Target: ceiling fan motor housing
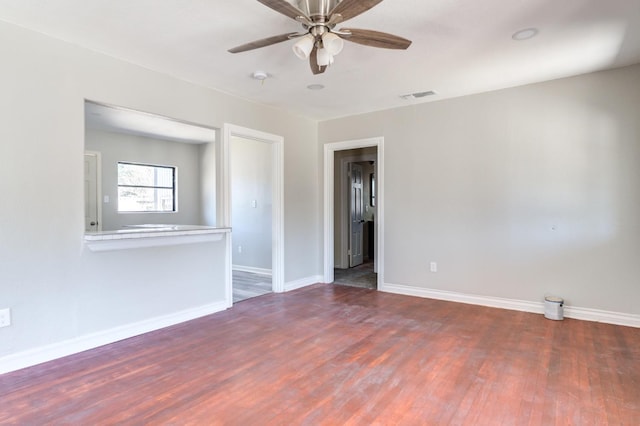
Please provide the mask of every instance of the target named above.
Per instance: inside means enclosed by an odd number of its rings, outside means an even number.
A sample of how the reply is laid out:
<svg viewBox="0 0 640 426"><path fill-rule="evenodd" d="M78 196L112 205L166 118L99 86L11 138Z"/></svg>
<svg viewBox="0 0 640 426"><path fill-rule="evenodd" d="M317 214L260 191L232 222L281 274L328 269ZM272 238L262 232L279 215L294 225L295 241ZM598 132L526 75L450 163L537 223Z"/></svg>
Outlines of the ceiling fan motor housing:
<svg viewBox="0 0 640 426"><path fill-rule="evenodd" d="M292 0L291 3L305 13L305 15L313 19L317 16L327 17L331 11L341 0Z"/></svg>

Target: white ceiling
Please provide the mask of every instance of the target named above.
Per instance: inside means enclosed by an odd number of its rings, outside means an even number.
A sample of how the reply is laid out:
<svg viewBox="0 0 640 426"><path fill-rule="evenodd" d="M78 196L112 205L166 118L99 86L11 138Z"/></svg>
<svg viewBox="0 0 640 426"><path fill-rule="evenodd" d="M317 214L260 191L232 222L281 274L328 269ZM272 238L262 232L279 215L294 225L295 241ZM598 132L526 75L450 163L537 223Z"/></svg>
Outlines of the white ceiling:
<svg viewBox="0 0 640 426"><path fill-rule="evenodd" d="M85 128L130 134L153 138L179 142L197 144L215 142L216 130L198 125L154 114L129 109L118 106L113 106L85 101Z"/></svg>
<svg viewBox="0 0 640 426"><path fill-rule="evenodd" d="M319 120L431 101L640 63L640 0L386 0L363 14L345 23L345 27L372 29L391 33L414 41L407 51L379 49L348 43L325 74L313 76L307 62L294 57L289 41L260 49L236 54L227 53L227 49L250 41L301 29L300 24L253 0L0 0L0 20L10 22L192 82ZM539 28L539 36L525 41L514 41L511 37L515 31L530 27ZM403 100L401 94L434 90L437 95L415 100ZM271 77L262 82L249 78L256 69L266 71ZM325 85L325 90L311 91L306 86L319 83Z"/></svg>

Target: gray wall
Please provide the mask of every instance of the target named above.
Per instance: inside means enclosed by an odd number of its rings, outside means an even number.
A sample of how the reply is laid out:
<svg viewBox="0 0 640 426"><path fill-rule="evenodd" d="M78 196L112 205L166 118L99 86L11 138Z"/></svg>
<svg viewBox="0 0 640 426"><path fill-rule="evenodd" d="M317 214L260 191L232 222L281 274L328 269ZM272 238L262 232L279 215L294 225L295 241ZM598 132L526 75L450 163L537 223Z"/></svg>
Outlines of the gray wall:
<svg viewBox="0 0 640 426"><path fill-rule="evenodd" d="M0 156L4 164L0 172L0 192L4 195L0 217L0 308L12 308L12 326L0 329L0 357L43 346L217 302L223 298L220 243L206 243L150 249L137 249L103 253L88 252L84 247L83 189L84 103L87 99L219 128L226 122L284 136L284 170L286 282L317 275L321 272L320 241L321 229L316 122L275 109L248 102L39 34L10 24L0 23L0 39L11 41L0 45L3 65L0 69L0 118Z"/></svg>
<svg viewBox="0 0 640 426"><path fill-rule="evenodd" d="M640 97L640 65L614 70L499 91L327 121L319 124L319 140L323 143L380 136L385 137L385 283L539 302L548 291L563 296L570 305L640 315L640 261ZM429 261L438 261L439 272L429 273Z"/></svg>
<svg viewBox="0 0 640 426"><path fill-rule="evenodd" d="M272 209L271 146L267 143L234 137L231 141L231 184L233 243L233 264L237 266L272 270ZM241 253L238 247L242 247Z"/></svg>
<svg viewBox="0 0 640 426"><path fill-rule="evenodd" d="M202 208L203 204L201 198L204 194L202 190L201 161L202 148L197 144L192 144L97 130L85 130L85 149L100 152L102 163L102 196L109 196L109 203L102 203L102 230L120 229L124 226L148 223L165 224L179 224L202 225L204 213ZM118 213L117 164L120 161L172 166L177 167L177 211L169 213Z"/></svg>

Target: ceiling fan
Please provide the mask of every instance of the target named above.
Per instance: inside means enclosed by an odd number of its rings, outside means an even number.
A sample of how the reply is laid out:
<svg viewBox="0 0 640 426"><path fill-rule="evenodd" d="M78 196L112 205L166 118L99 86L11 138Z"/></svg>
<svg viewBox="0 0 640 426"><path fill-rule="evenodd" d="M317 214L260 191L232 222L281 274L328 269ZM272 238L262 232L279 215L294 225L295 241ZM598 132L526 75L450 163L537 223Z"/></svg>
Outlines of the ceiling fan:
<svg viewBox="0 0 640 426"><path fill-rule="evenodd" d="M295 0L297 7L285 0L258 0L259 2L276 11L297 21L302 24L304 31L287 33L254 41L229 49L230 53L237 53L264 47L293 39L299 39L293 46L294 53L301 59L309 59L313 74L323 73L329 65L333 64L334 58L343 48L343 39L356 43L368 46L391 49L406 49L410 46L411 41L398 36L382 32L363 29L345 28L335 29L336 25L367 11L383 0Z"/></svg>

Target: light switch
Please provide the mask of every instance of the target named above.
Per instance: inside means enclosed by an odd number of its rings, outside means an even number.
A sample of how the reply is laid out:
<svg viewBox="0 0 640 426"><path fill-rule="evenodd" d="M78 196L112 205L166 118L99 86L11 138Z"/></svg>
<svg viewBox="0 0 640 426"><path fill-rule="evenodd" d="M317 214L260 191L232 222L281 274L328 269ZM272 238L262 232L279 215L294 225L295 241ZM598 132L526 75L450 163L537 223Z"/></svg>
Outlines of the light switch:
<svg viewBox="0 0 640 426"><path fill-rule="evenodd" d="M105 195L104 198L104 203L106 204L110 202L110 197L107 195Z"/></svg>

